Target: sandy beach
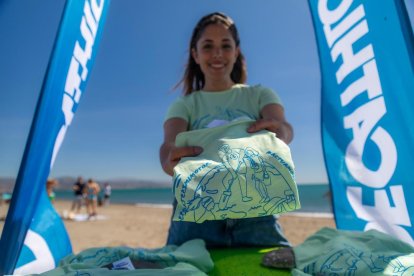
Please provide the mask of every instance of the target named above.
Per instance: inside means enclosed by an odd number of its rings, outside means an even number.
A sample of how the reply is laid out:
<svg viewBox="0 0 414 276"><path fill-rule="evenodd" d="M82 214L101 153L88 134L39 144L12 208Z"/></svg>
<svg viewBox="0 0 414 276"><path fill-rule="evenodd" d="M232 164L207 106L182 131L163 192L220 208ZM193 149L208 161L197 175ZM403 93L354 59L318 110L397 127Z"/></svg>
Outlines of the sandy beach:
<svg viewBox="0 0 414 276"><path fill-rule="evenodd" d="M110 206L102 207L98 209L99 214L106 218L101 220L78 222L65 220L65 224L70 235L74 252L78 252L84 249L92 247L111 246L126 246L133 247L154 248L163 246L166 240L172 209L170 206L159 207L140 205L119 205L111 204ZM336 227L333 218L327 218L293 215L284 215L280 217L280 222L289 241L294 245L300 244L310 235L323 227ZM70 202L61 201L55 203L56 210L60 213L70 208Z"/></svg>
<svg viewBox="0 0 414 276"><path fill-rule="evenodd" d="M156 205L132 205L111 204L111 205L98 208L98 213L102 219L91 221L78 221L64 220L66 227L71 239L74 253L77 253L85 249L93 247L116 246L123 246L149 248L155 248L163 246L166 240L170 217L172 210L170 206ZM288 214L282 215L279 220L288 239L293 245L297 245L304 241L307 237L322 227L336 227L333 218L329 217L317 217L292 213ZM57 211L61 214L70 209L71 202L67 201L58 201L54 204ZM4 204L0 213L0 217L4 218L5 212ZM0 229L3 229L4 219L0 223ZM84 209L80 210L85 213Z"/></svg>

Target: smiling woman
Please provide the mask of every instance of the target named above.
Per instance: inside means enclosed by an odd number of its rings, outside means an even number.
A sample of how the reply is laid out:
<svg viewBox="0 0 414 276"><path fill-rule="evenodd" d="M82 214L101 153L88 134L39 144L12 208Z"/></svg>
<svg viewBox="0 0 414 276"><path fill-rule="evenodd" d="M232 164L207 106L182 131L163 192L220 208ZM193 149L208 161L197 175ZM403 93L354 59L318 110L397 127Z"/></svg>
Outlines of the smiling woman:
<svg viewBox="0 0 414 276"><path fill-rule="evenodd" d="M207 129L206 137L211 137L209 126L228 125L233 121L250 120L248 124L243 125L242 135L237 140L241 141L259 131L268 130L270 136L276 139L274 134L288 144L293 139L293 129L285 118L284 109L278 96L270 89L260 86L250 86L245 84L247 75L245 61L240 49L240 41L237 29L232 19L223 13L215 12L202 17L192 32L187 66L183 79L184 96L173 103L168 111L164 125L164 142L159 150L162 167L167 174L174 175L174 188L178 189L180 182L178 167L182 168L184 164L178 164L182 158L199 156L198 163L202 159L203 151L208 152L207 148L203 149L200 144L180 145L176 139L178 135L188 131ZM204 170L214 171L213 175L202 177L208 179L206 185L212 180L219 187L213 191L203 186L200 192L213 193L218 196L198 196L183 209L178 198L173 202L174 210L199 209L203 218L205 212L222 213L221 217L200 223L192 222L172 221L167 243L179 245L191 239L198 238L205 240L207 247L240 246L289 246L274 216L262 214L258 217L235 210L229 202L234 202L229 198L238 198L254 209L262 207L267 210L271 202L286 202L286 207L273 207L284 209L295 200L292 192L282 191L282 197L269 197L271 188L265 188L271 184L273 174L281 175L274 166L270 166L271 161L261 162L260 174L256 166L243 148L250 145L240 143L237 147L230 149L228 145L223 145L216 154L222 157L222 165ZM257 199L258 205L251 195L255 193L253 186L257 188L262 198ZM216 137L204 146L221 140ZM185 181L187 183L194 174L193 172ZM220 170L222 175L216 175ZM180 194L185 194L184 189ZM181 192L175 192L176 196ZM180 216L176 214L174 219Z"/></svg>

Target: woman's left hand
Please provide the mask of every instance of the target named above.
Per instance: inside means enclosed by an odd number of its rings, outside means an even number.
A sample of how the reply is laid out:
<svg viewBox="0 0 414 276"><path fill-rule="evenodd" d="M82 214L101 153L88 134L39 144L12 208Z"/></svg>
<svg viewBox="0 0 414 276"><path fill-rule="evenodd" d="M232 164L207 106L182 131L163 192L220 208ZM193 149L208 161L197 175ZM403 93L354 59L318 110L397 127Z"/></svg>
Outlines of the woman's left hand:
<svg viewBox="0 0 414 276"><path fill-rule="evenodd" d="M284 126L285 123L275 119L258 119L257 121L251 124L247 130L250 133L258 132L258 131L266 129L267 130L275 133L278 138L286 142L287 138L287 133L286 126Z"/></svg>
<svg viewBox="0 0 414 276"><path fill-rule="evenodd" d="M262 118L251 124L247 130L250 134L251 133L257 132L265 129L275 133L277 137L283 141L287 144L291 142L293 138L293 128L285 119L283 108L281 105L275 104L271 104L264 106L261 112Z"/></svg>

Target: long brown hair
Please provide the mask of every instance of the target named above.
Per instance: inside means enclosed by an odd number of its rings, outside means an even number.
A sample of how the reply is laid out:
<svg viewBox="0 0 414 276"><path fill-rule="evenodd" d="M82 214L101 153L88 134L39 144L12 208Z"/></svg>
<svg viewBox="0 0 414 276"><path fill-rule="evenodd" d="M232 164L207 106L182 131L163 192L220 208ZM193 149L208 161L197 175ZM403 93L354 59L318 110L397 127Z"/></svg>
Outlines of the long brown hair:
<svg viewBox="0 0 414 276"><path fill-rule="evenodd" d="M235 42L236 47L240 47L240 40L238 32L233 20L228 16L222 13L215 12L202 17L199 21L193 31L189 47L188 60L183 77L177 86L182 85L184 95L190 94L194 91L200 90L204 87L205 79L200 67L195 61L191 53L192 49L196 49L196 44L202 35L206 27L212 24L222 24L228 28ZM234 83L245 83L247 78L247 71L245 59L241 51L241 49L237 58L230 76Z"/></svg>

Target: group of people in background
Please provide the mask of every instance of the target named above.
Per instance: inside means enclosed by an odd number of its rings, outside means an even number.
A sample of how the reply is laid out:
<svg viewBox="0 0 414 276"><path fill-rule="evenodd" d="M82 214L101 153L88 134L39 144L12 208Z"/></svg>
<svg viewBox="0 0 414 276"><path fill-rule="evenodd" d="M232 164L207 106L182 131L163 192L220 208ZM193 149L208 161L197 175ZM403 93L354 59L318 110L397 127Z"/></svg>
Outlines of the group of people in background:
<svg viewBox="0 0 414 276"><path fill-rule="evenodd" d="M86 206L86 209L90 219L97 216L97 207L101 205L107 206L109 204L111 192L111 187L109 183L105 183L103 191L98 183L92 179L89 179L86 183L81 176L77 180L73 186L74 198L71 208L71 213L80 213L82 206ZM101 196L101 192L103 192L103 197Z"/></svg>

